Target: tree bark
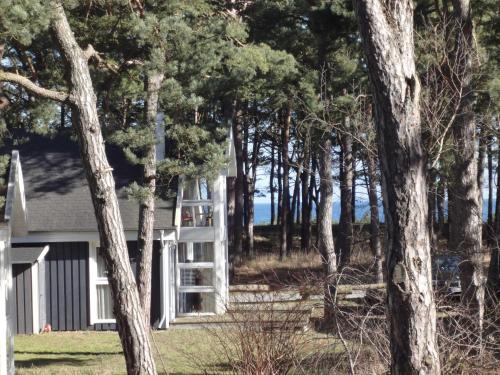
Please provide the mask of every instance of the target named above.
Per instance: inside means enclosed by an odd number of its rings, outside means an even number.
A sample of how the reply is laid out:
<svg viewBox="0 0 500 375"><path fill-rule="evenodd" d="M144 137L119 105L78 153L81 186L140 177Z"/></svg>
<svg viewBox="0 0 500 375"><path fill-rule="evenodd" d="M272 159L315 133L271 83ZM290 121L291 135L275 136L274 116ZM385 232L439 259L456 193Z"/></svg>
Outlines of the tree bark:
<svg viewBox="0 0 500 375"><path fill-rule="evenodd" d="M352 176L351 189L352 193L351 204L351 217L352 225L356 223L356 181L357 176L356 171L356 153L357 147L355 142L353 140L352 145ZM352 134L351 137L352 139Z"/></svg>
<svg viewBox="0 0 500 375"><path fill-rule="evenodd" d="M437 211L437 217L438 223L439 233L442 237L444 235L445 213L445 202L446 180L444 174L440 173L439 177L439 181L437 187L437 195L436 199Z"/></svg>
<svg viewBox="0 0 500 375"><path fill-rule="evenodd" d="M230 263L231 276L234 270L234 264L236 256L236 250L234 241L235 223L235 191L236 177L228 177L226 181L227 195L227 218L228 248ZM232 133L233 131L234 105L232 100L225 98L222 103L222 108L224 121L227 127ZM233 144L234 142L234 132L233 134Z"/></svg>
<svg viewBox="0 0 500 375"><path fill-rule="evenodd" d="M269 185L270 189L271 199L271 209L270 207L271 213L270 211L271 219L271 225L275 225L275 191L274 182L275 176L274 178L275 172L275 142L274 137L273 137L271 145L271 165Z"/></svg>
<svg viewBox="0 0 500 375"><path fill-rule="evenodd" d="M53 23L54 32L69 70L72 102L71 107L75 130L77 134L82 158L96 216L100 239L100 246L103 251L114 303L114 314L116 318L118 330L124 352L128 374L157 374L148 332L140 302L136 284L129 260L126 241L118 204L112 170L107 160L96 105L96 98L93 88L86 55L78 45L71 30L61 3L57 0L54 4L55 17Z"/></svg>
<svg viewBox="0 0 500 375"><path fill-rule="evenodd" d="M482 206L481 192L478 182L478 166L475 155L476 139L476 126L474 116L474 103L472 82L473 56L473 29L469 0L454 0L453 5L456 24L456 51L452 52L453 56L460 64L460 76L461 82L454 82L463 86L465 94L460 99L458 113L453 124L454 156L454 162L452 166L452 179L450 183L450 203L451 207L449 247L453 251L463 254L464 258L459 267L463 304L478 307L478 318L481 326L484 307L484 286L482 264Z"/></svg>
<svg viewBox="0 0 500 375"><path fill-rule="evenodd" d="M377 180L375 156L367 149L367 159L368 181L368 193L370 208L370 245L372 253L375 257L376 271L376 283L383 283L383 269L382 250L380 236L379 214L377 192Z"/></svg>
<svg viewBox="0 0 500 375"><path fill-rule="evenodd" d="M277 177L278 189L277 196L278 200L277 213L277 224L280 225L281 221L282 201L283 203L282 195L283 191L282 186L282 156L281 147L278 147L277 156Z"/></svg>
<svg viewBox="0 0 500 375"><path fill-rule="evenodd" d="M428 218L428 226L429 234L431 242L431 251L435 251L438 245L435 230L436 216L437 194L437 176L438 178L437 170L431 169L429 172L428 200L429 207L428 210L429 213Z"/></svg>
<svg viewBox="0 0 500 375"><path fill-rule="evenodd" d="M318 236L319 252L321 256L325 272L325 300L324 313L325 319L328 323L333 316L333 294L330 286L334 284L337 268L337 263L332 228L333 189L332 166L331 152L332 147L331 140L328 134L324 134L319 145L318 156L318 166L320 181L320 195L318 211Z"/></svg>
<svg viewBox="0 0 500 375"><path fill-rule="evenodd" d="M340 189L341 210L339 224L339 230L337 240L337 255L340 265L344 266L349 264L352 250L352 237L353 233L352 216L352 202L353 162L352 145L353 147L352 136L350 133L350 119L345 117L344 129L344 133L340 136L341 150Z"/></svg>
<svg viewBox="0 0 500 375"><path fill-rule="evenodd" d="M145 324L150 324L152 266L153 248L154 221L155 203L156 181L156 149L155 145L149 145L146 150L145 163L143 166L143 185L148 191L147 197L140 203L139 209L138 240L137 283L141 305L144 311ZM164 77L163 73L157 71L147 72L146 83L145 124L152 134L155 134L158 111L159 93Z"/></svg>
<svg viewBox="0 0 500 375"><path fill-rule="evenodd" d="M297 211L297 205L300 204L300 176L302 172L302 160L299 160L299 164L295 171L296 172L290 210L288 217L288 236L287 241L288 253L290 253L292 249L293 241L293 236L296 228L295 215Z"/></svg>
<svg viewBox="0 0 500 375"><path fill-rule="evenodd" d="M310 168L311 168L310 161L310 138L309 134L308 134L304 143L304 154L303 167L301 175L301 191L302 195L301 216L301 251L305 253L309 251L311 243L310 244L311 232L311 209L309 195L309 190Z"/></svg>
<svg viewBox="0 0 500 375"><path fill-rule="evenodd" d="M354 0L355 7L366 54L369 76L373 87L379 152L381 164L387 234L386 253L387 285L387 319L389 323L389 332L391 355L391 373L409 375L440 374L440 365L436 337L436 312L432 288L430 245L427 223L428 207L427 201L426 162L421 142L420 107L419 103L420 87L415 66L413 36L413 0L391 0L384 2L377 0Z"/></svg>
<svg viewBox="0 0 500 375"><path fill-rule="evenodd" d="M282 158L282 167L283 171L282 176L282 200L280 216L281 217L280 228L280 259L283 260L288 254L288 229L289 203L289 167L288 146L290 130L291 114L291 109L288 107L282 111L282 130L281 132L282 150L281 154Z"/></svg>
<svg viewBox="0 0 500 375"><path fill-rule="evenodd" d="M500 179L500 146L497 153L497 186L496 197L495 220L495 242L491 250L491 257L488 272L488 285L492 293L496 294L497 297L500 297L500 253L499 249L500 245L499 241L500 237L500 191L499 187ZM497 140L500 139L500 135L497 134ZM498 116L496 120L498 126Z"/></svg>
<svg viewBox="0 0 500 375"><path fill-rule="evenodd" d="M487 142L487 157L488 179L488 200L487 213L488 235L489 240L491 243L492 234L494 233L493 228L494 221L493 216L493 153L492 149L493 137L488 135Z"/></svg>
<svg viewBox="0 0 500 375"><path fill-rule="evenodd" d="M232 122L233 126L233 131L237 170L237 174L234 188L235 194L234 223L234 242L233 240L236 262L242 261L243 247L243 227L244 205L243 188L245 176L244 170L243 139L243 134L241 120L241 112L237 111L236 116L234 117Z"/></svg>
<svg viewBox="0 0 500 375"><path fill-rule="evenodd" d="M254 201L257 171L259 163L258 157L260 148L260 137L257 127L253 136L252 145L251 166L249 166L246 174L247 194L248 194L247 201L247 220L245 224L245 232L246 236L245 241L245 253L248 258L252 258L255 256L254 241L254 228L255 206Z"/></svg>
<svg viewBox="0 0 500 375"><path fill-rule="evenodd" d="M242 122L243 138L243 168L244 176L242 180L243 182L243 224L245 236L244 242L243 244L245 255L247 255L248 248L247 247L248 241L247 243L246 235L248 231L248 225L249 195L250 195L249 191L250 187L249 185L250 179L248 178L249 174L249 157L248 153L249 151L248 147L249 143L249 124Z"/></svg>
<svg viewBox="0 0 500 375"><path fill-rule="evenodd" d="M497 169L496 167L497 179L496 183L497 185L495 207L495 223L494 223L496 231L494 231L498 234L500 234L500 189L498 189L498 187L500 183L500 147L498 147L497 154ZM500 135L497 135L497 140L498 138Z"/></svg>

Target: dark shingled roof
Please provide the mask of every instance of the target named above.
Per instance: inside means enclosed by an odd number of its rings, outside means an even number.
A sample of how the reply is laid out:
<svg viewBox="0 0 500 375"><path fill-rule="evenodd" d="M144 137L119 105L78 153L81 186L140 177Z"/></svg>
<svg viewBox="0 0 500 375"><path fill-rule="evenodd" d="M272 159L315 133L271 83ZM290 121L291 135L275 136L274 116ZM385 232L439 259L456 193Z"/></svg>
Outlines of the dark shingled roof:
<svg viewBox="0 0 500 375"><path fill-rule="evenodd" d="M97 231L97 226L89 190L79 152L78 144L68 136L61 136L51 139L41 136L30 135L30 141L22 145L10 147L19 150L27 202L28 228L30 232L62 231L69 232ZM126 159L122 151L117 146L107 145L106 150L108 160L113 168L114 175L121 213L125 230L137 230L138 224L138 201L128 199L124 188L134 181L139 181L140 171L139 167L131 165ZM174 199L162 200L158 199L156 204L155 221L155 229L165 229L173 227Z"/></svg>

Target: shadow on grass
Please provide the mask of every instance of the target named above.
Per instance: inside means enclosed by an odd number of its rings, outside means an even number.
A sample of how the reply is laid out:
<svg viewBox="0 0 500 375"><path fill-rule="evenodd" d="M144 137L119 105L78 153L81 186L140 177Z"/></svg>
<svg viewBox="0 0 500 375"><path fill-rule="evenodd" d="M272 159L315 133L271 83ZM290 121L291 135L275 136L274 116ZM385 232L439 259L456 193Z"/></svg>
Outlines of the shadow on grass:
<svg viewBox="0 0 500 375"><path fill-rule="evenodd" d="M123 355L123 351L115 351L97 352L99 351L85 352L73 351L69 352L47 351L17 351L16 349L15 354L38 355L48 355L71 356L76 356L83 355L91 356L114 355Z"/></svg>
<svg viewBox="0 0 500 375"><path fill-rule="evenodd" d="M36 358L24 360L15 359L15 368L25 368L42 367L56 365L60 364L60 365L83 366L88 364L89 360L72 358L56 358L40 357Z"/></svg>
<svg viewBox="0 0 500 375"><path fill-rule="evenodd" d="M87 356L92 357L97 356L120 355L124 354L120 351L112 352L65 352L43 351L15 351L15 355L32 355L36 356L35 358L25 359L15 359L15 368L23 368L42 367L56 365L83 366L92 362L92 358L84 359L86 358L74 358L77 356ZM48 356L58 356L56 357L46 357Z"/></svg>

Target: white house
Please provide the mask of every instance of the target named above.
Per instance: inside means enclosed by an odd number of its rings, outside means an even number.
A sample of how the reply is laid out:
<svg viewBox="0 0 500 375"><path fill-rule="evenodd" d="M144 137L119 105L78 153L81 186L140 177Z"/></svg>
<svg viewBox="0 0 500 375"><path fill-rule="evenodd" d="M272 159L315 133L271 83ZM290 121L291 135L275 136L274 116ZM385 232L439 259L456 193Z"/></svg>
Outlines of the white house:
<svg viewBox="0 0 500 375"><path fill-rule="evenodd" d="M105 267L99 252L99 237L90 194L80 157L77 143L69 137L61 135L53 139L33 135L28 143L17 146L12 153L13 163L10 172L16 174L20 189L24 187L26 199L12 205L10 224L14 229L11 236L13 265L10 269L7 258L2 258L2 272L12 272L11 294L18 296L12 310L12 330L17 333L37 333L50 323L52 330L102 330L115 329L111 296ZM165 194L156 202L152 280L151 325L162 330L178 317L223 313L228 299L226 177L235 175L234 147L230 141L228 150L229 164L214 181L179 177L173 189L177 194L173 197ZM140 173L139 168L128 163L121 150L108 144L106 152L113 170L132 268L135 273L137 252L138 203L128 199L125 190L129 183L137 179ZM24 225L17 216L19 203L24 209ZM3 248L8 248L8 228L6 228ZM9 284L9 276L1 279ZM159 145L158 151L161 155L163 145Z"/></svg>

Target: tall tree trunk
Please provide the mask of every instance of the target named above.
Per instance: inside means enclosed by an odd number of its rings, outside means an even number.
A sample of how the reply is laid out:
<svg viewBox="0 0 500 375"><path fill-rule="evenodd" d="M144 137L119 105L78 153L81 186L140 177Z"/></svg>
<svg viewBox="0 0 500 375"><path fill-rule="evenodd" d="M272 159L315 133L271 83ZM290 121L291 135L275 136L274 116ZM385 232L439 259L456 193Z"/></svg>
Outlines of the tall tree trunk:
<svg viewBox="0 0 500 375"><path fill-rule="evenodd" d="M301 216L301 251L305 253L309 251L311 243L310 244L311 230L311 209L309 195L309 190L310 168L311 168L310 161L310 137L308 133L305 141L304 148L304 156L303 167L301 177L301 191L302 195Z"/></svg>
<svg viewBox="0 0 500 375"><path fill-rule="evenodd" d="M293 241L293 236L296 228L295 221L295 214L297 210L297 205L299 201L300 193L300 176L302 172L302 160L300 160L296 172L292 197L291 206L288 217L288 240L287 238L288 252L290 253L292 249Z"/></svg>
<svg viewBox="0 0 500 375"><path fill-rule="evenodd" d="M309 188L308 194L310 211L312 211L313 207L315 208L317 223L315 233L315 244L316 248L319 248L319 226L318 222L319 216L319 203L318 198L319 194L319 190L316 185L317 185L316 181L317 161L317 154L311 154L311 172Z"/></svg>
<svg viewBox="0 0 500 375"><path fill-rule="evenodd" d="M245 232L246 236L245 241L245 253L248 258L253 258L255 254L254 243L254 225L255 209L254 200L257 171L259 162L258 158L260 146L260 139L258 129L256 128L253 138L252 143L251 167L249 166L246 174L248 199L247 206L247 221L245 224Z"/></svg>
<svg viewBox="0 0 500 375"><path fill-rule="evenodd" d="M499 187L500 181L500 147L499 145L497 155L497 187L496 196L495 219L495 242L493 246L492 246L490 263L488 271L488 285L491 290L491 292L496 294L496 296L500 296L500 249L499 251L500 243L500 191ZM497 133L497 141L500 140L500 135ZM496 120L498 126L498 116Z"/></svg>
<svg viewBox="0 0 500 375"><path fill-rule="evenodd" d="M487 157L488 179L488 199L487 214L488 236L490 243L494 232L493 229L494 220L493 217L493 153L492 149L493 137L488 135L487 142Z"/></svg>
<svg viewBox="0 0 500 375"><path fill-rule="evenodd" d="M301 224L301 180L299 175L299 185L297 189L298 190L297 197L297 202L295 216L295 224L298 226L302 225Z"/></svg>
<svg viewBox="0 0 500 375"><path fill-rule="evenodd" d="M227 217L228 249L228 253L230 261L231 275L233 274L234 268L234 263L237 255L234 238L235 228L235 208L236 202L235 193L236 177L228 177L226 181L227 195ZM222 103L223 118L224 122L231 132L233 132L234 106L233 101L228 98L225 98ZM234 144L234 133L232 133L233 139Z"/></svg>
<svg viewBox="0 0 500 375"><path fill-rule="evenodd" d="M291 114L291 110L288 106L282 113L282 127L281 134L282 150L281 154L282 158L282 167L283 171L282 178L282 200L280 216L281 217L280 242L280 259L283 260L288 254L288 232L289 200L289 169L288 146L290 130Z"/></svg>
<svg viewBox="0 0 500 375"><path fill-rule="evenodd" d="M71 106L73 122L79 142L81 154L96 216L100 240L100 246L103 251L114 303L113 311L116 318L118 330L124 352L128 374L157 374L148 332L140 302L136 284L129 260L126 241L111 168L106 157L103 139L96 106L96 98L93 88L86 55L77 43L68 23L63 7L59 1L54 1L55 16L53 26L56 38L60 46L62 55L66 62L71 83L71 94L73 98Z"/></svg>
<svg viewBox="0 0 500 375"><path fill-rule="evenodd" d="M275 170L275 142L274 137L273 137L271 145L271 157L270 155L271 161L270 179L269 183L271 198L271 209L270 207L271 213L270 211L271 217L271 225L275 225L275 191L274 182L275 176L274 178Z"/></svg>
<svg viewBox="0 0 500 375"><path fill-rule="evenodd" d="M337 240L337 252L339 260L341 266L349 265L352 251L352 237L353 233L352 216L352 193L353 171L352 136L350 133L350 118L345 118L344 128L345 132L340 136L341 150L340 192L341 208L339 224L339 230Z"/></svg>
<svg viewBox="0 0 500 375"><path fill-rule="evenodd" d="M148 193L139 206L138 242L137 283L141 305L144 311L144 316L146 324L150 325L151 291L154 221L156 181L156 148L154 144L147 147L145 161L143 168L143 183ZM164 74L157 71L147 72L146 85L145 120L146 126L152 134L156 134L159 95L159 91L164 78Z"/></svg>
<svg viewBox="0 0 500 375"><path fill-rule="evenodd" d="M278 196L277 217L277 224L280 225L281 221L282 204L283 200L282 197L283 193L282 184L282 156L281 147L278 147L277 172L278 192Z"/></svg>
<svg viewBox="0 0 500 375"><path fill-rule="evenodd" d="M387 234L386 253L387 285L387 319L389 323L389 332L391 355L391 373L395 375L432 375L441 373L436 336L436 312L432 288L430 245L427 221L426 162L421 142L420 107L419 103L420 87L415 67L413 36L413 0L390 0L384 3L378 0L354 0L355 7L366 54L369 76L373 86L379 153L381 164Z"/></svg>
<svg viewBox="0 0 500 375"><path fill-rule="evenodd" d="M233 120L233 131L237 170L234 192L235 190L234 227L234 246L236 261L237 263L242 260L243 248L244 197L244 186L245 180L243 146L243 134L241 120L241 111L237 110Z"/></svg>
<svg viewBox="0 0 500 375"><path fill-rule="evenodd" d="M437 209L437 217L439 230L439 234L444 237L445 214L445 202L446 180L444 174L441 172L439 176L439 181L437 187L437 195L436 199Z"/></svg>
<svg viewBox="0 0 500 375"><path fill-rule="evenodd" d="M356 142L352 142L352 180L351 185L352 189L351 208L351 220L354 225L356 222L356 181L357 177L356 170Z"/></svg>
<svg viewBox="0 0 500 375"><path fill-rule="evenodd" d="M495 213L494 220L495 220L494 227L495 225L497 235L500 234L500 230L499 232L500 226L500 189L497 188L500 186L500 147L499 145L497 152L497 166L496 170L497 176L496 186L497 186L496 192L495 205ZM496 137L499 139L500 135ZM500 141L499 144L500 146Z"/></svg>
<svg viewBox="0 0 500 375"><path fill-rule="evenodd" d="M375 257L376 271L376 279L377 283L383 283L383 269L382 250L380 236L379 214L377 192L377 180L375 156L372 154L371 150L367 150L368 189L368 193L370 208L370 247Z"/></svg>
<svg viewBox="0 0 500 375"><path fill-rule="evenodd" d="M244 163L243 161L244 166L243 170L244 174L243 183L243 221L245 236L248 231L248 220L249 190L249 181L248 176L250 172L249 169L249 154L248 156L249 148L248 149L249 141L249 134L248 123L242 123L243 133L243 154L242 152ZM245 237L244 248L245 255L247 253L247 242Z"/></svg>
<svg viewBox="0 0 500 375"><path fill-rule="evenodd" d="M437 250L437 239L435 231L436 214L437 194L437 179L438 175L437 170L433 168L429 172L428 200L428 213L429 211L428 220L428 226L429 234L431 242L431 251Z"/></svg>
<svg viewBox="0 0 500 375"><path fill-rule="evenodd" d="M334 295L331 286L335 281L335 277L337 270L337 263L332 228L333 189L332 166L331 151L332 146L330 137L324 134L319 145L318 156L318 166L320 181L320 195L318 211L318 234L319 252L321 256L325 272L325 308L324 315L327 322L333 317L333 299Z"/></svg>
<svg viewBox="0 0 500 375"><path fill-rule="evenodd" d="M465 94L460 100L458 114L453 124L454 151L454 162L452 166L452 178L450 186L450 203L452 208L450 222L450 249L463 254L465 259L460 264L459 269L462 291L462 301L467 305L477 306L479 323L481 326L484 307L484 287L482 265L482 222L481 191L478 185L478 165L475 158L476 136L476 126L474 116L474 103L472 82L473 56L473 29L469 0L454 0L453 2L456 31L455 39L457 48L453 56L460 64L461 82L454 82L463 86Z"/></svg>

